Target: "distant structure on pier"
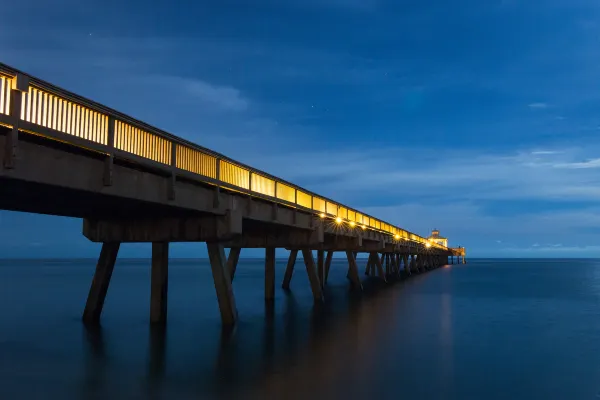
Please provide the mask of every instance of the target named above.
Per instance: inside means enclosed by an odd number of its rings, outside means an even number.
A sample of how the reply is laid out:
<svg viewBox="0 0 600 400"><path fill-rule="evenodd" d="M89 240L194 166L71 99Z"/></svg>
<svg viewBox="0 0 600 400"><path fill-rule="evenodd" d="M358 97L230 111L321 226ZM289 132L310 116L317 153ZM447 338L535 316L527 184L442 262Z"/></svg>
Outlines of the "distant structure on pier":
<svg viewBox="0 0 600 400"><path fill-rule="evenodd" d="M440 234L439 230L435 229L434 228L431 235L428 239L429 241L434 242L445 247L448 247L448 239L440 236Z"/></svg>

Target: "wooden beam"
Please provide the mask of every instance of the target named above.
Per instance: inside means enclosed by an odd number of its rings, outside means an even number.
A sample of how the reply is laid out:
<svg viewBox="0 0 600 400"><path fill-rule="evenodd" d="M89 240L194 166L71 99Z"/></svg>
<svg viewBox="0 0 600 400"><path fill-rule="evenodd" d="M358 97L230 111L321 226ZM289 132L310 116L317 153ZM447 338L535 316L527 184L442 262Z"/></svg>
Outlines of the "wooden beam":
<svg viewBox="0 0 600 400"><path fill-rule="evenodd" d="M317 258L318 272L318 276L322 287L323 285L324 287L324 250L317 250Z"/></svg>
<svg viewBox="0 0 600 400"><path fill-rule="evenodd" d="M362 283L360 279L356 259L352 251L346 251L349 267L348 276L352 283L353 288L358 290L362 290Z"/></svg>
<svg viewBox="0 0 600 400"><path fill-rule="evenodd" d="M289 288L293 273L297 257L298 251L297 249L293 249L290 251L290 255L287 264L283 282L282 284L282 288L289 290Z"/></svg>
<svg viewBox="0 0 600 400"><path fill-rule="evenodd" d="M235 274L240 255L241 251L241 247L232 247L230 250L227 261L227 268L231 281L235 280L234 279Z"/></svg>
<svg viewBox="0 0 600 400"><path fill-rule="evenodd" d="M323 302L323 295L320 280L319 282L317 271L312 252L310 249L302 249L302 252L310 284L315 302Z"/></svg>
<svg viewBox="0 0 600 400"><path fill-rule="evenodd" d="M234 295L232 290L231 279L225 264L225 257L223 245L217 242L207 242L207 246L214 283L223 325L235 325L238 315Z"/></svg>
<svg viewBox="0 0 600 400"><path fill-rule="evenodd" d="M150 315L150 322L153 324L162 324L166 323L167 315L168 281L168 266L169 242L158 242L152 244L151 288Z"/></svg>
<svg viewBox="0 0 600 400"><path fill-rule="evenodd" d="M330 269L332 260L332 258L334 251L331 250L327 252L325 263L324 281L325 285L327 282Z"/></svg>
<svg viewBox="0 0 600 400"><path fill-rule="evenodd" d="M380 258L377 253L372 253L374 258L379 277L385 282L387 282L387 280L384 272L383 267L381 262L383 258L383 256Z"/></svg>
<svg viewBox="0 0 600 400"><path fill-rule="evenodd" d="M200 242L232 240L242 235L242 210L226 210L223 215L198 217L148 218L132 220L103 220L83 219L83 235L93 242ZM234 243L231 247L237 247ZM238 247L246 247L239 245Z"/></svg>
<svg viewBox="0 0 600 400"><path fill-rule="evenodd" d="M83 315L83 321L87 323L98 323L100 318L116 260L120 245L119 241L112 243L103 243L93 279L91 285Z"/></svg>
<svg viewBox="0 0 600 400"><path fill-rule="evenodd" d="M265 300L273 300L275 292L275 257L276 249L273 247L267 247L265 250Z"/></svg>
<svg viewBox="0 0 600 400"><path fill-rule="evenodd" d="M385 275L386 277L390 275L390 255L389 253L385 253L384 255L385 261Z"/></svg>

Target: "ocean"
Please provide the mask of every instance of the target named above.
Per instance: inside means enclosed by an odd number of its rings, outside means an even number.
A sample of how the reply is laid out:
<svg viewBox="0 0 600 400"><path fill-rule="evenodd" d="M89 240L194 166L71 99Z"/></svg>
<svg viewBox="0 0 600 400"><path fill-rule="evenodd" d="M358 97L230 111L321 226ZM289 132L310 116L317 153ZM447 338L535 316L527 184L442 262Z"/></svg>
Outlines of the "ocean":
<svg viewBox="0 0 600 400"><path fill-rule="evenodd" d="M368 279L362 296L351 292L346 278L347 264L341 259L333 261L324 305L315 309L304 267L299 257L289 293L280 289L286 260L278 259L276 299L271 305L264 302L264 265L260 259L240 259L233 286L239 313L239 323L231 333L222 331L211 273L207 260L170 260L168 322L165 330L149 328L150 260L119 260L113 275L99 328L86 328L80 320L95 266L94 259L34 260L0 260L0 400L13 399L415 399L600 399L600 260L516 259L471 259L467 265L451 265L389 286ZM364 259L358 264L364 272Z"/></svg>

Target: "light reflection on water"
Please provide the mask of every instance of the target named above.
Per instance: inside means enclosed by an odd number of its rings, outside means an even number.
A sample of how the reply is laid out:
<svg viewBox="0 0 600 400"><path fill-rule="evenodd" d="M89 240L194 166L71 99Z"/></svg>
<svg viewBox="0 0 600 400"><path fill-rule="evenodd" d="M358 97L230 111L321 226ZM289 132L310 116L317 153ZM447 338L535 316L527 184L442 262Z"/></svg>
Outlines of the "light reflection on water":
<svg viewBox="0 0 600 400"><path fill-rule="evenodd" d="M569 261L571 274L564 275L564 262L473 261L469 264L441 269L386 288L370 281L363 296L355 296L348 289L345 263L336 260L332 267L325 306L314 308L306 276L300 267L295 273L290 293L278 289L275 303L264 303L262 290L264 284L261 261L242 261L234 285L242 320L233 332L222 332L209 269L199 261L172 262L169 293L169 321L165 329L148 327L149 276L146 262L117 265L100 328L86 328L78 321L93 269L93 261L80 261L51 264L52 273L39 274L39 264L0 264L0 327L0 398L149 398L153 399L268 398L395 398L417 399L594 398L600 387L600 356L600 309L594 279L598 263L590 260ZM277 267L278 281L283 276L283 260Z"/></svg>

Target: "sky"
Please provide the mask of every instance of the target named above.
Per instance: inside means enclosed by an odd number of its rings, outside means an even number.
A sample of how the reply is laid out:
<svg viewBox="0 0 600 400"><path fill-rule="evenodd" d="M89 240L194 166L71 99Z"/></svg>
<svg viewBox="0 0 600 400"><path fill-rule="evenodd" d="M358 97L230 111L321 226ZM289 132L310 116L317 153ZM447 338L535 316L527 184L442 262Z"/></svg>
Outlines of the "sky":
<svg viewBox="0 0 600 400"><path fill-rule="evenodd" d="M594 0L464 0L456 3L445 0L301 0L207 1L25 0L11 3L15 18L4 18L0 26L0 61L61 87L104 104L170 132L424 236L437 227L453 246L466 246L470 257L600 257L600 59L600 3ZM81 220L0 211L0 251L4 257L96 257L99 247L81 236ZM173 245L172 256L202 257L207 254L202 244ZM121 255L149 257L148 245L123 245Z"/></svg>

